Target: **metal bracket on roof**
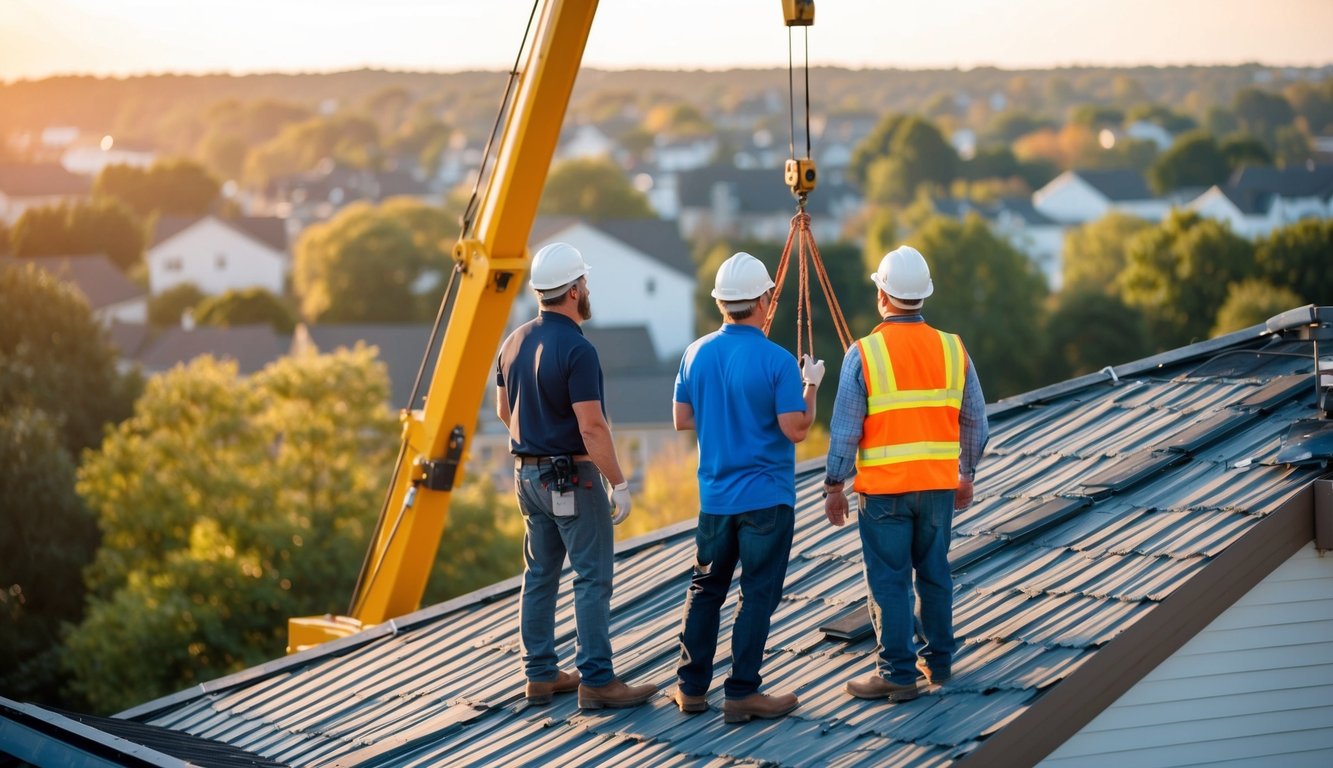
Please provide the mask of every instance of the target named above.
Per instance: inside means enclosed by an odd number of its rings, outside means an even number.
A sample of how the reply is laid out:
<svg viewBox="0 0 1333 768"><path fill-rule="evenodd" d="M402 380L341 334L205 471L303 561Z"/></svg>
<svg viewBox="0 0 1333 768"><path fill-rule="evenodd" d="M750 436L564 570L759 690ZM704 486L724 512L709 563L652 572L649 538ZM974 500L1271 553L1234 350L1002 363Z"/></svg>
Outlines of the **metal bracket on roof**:
<svg viewBox="0 0 1333 768"><path fill-rule="evenodd" d="M1108 365L1101 369L1100 369L1099 373L1108 374L1113 384L1119 384L1119 378L1115 371L1113 366Z"/></svg>

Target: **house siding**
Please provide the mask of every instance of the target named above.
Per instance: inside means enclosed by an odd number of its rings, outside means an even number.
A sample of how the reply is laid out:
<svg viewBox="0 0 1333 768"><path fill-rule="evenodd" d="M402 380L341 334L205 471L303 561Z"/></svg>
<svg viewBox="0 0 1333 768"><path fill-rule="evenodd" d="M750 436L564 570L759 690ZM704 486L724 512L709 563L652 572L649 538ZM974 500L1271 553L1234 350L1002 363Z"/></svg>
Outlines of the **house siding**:
<svg viewBox="0 0 1333 768"><path fill-rule="evenodd" d="M1044 215L1059 222L1070 223L1080 223L1099 219L1111 209L1110 201L1103 195L1074 173L1067 171L1033 195L1033 207Z"/></svg>
<svg viewBox="0 0 1333 768"><path fill-rule="evenodd" d="M1319 555L1312 542L1292 557L1043 761L1042 766L1175 766L1198 765L1326 766L1333 747L1333 555Z"/></svg>
<svg viewBox="0 0 1333 768"><path fill-rule="evenodd" d="M193 283L206 295L217 295L229 290L259 287L277 295L283 295L287 266L286 255L212 218L206 218L149 249L147 257L150 291L154 296L183 283Z"/></svg>
<svg viewBox="0 0 1333 768"><path fill-rule="evenodd" d="M576 223L535 244L533 253L546 244L557 241L570 243L580 250L591 268L588 279L593 315L589 325L596 327L647 325L657 356L661 359L677 358L695 337L693 312L681 312L681 307L692 307L695 283L692 277L665 266L656 260L586 224ZM535 297L526 288L516 299L510 316L512 325L525 322L535 316L537 309Z"/></svg>

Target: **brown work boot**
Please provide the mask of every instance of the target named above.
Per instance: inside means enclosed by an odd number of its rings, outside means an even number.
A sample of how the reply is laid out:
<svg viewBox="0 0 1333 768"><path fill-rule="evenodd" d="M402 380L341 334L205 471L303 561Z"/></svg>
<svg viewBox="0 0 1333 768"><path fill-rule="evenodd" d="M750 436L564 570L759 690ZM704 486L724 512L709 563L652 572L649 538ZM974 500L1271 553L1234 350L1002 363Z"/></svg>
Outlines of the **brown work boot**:
<svg viewBox="0 0 1333 768"><path fill-rule="evenodd" d="M667 691L666 696L670 700L684 713L697 713L707 711L708 707L706 695L690 695L686 694L677 686Z"/></svg>
<svg viewBox="0 0 1333 768"><path fill-rule="evenodd" d="M739 699L726 699L723 706L724 723L740 723L747 722L756 717L766 719L771 719L783 716L796 709L799 703L797 697L790 693L774 696L758 693Z"/></svg>
<svg viewBox="0 0 1333 768"><path fill-rule="evenodd" d="M918 697L919 693L915 681L907 685L901 685L893 683L877 674L873 674L863 679L850 681L845 686L846 692L855 697L863 699L887 699L892 702L903 702L912 700Z"/></svg>
<svg viewBox="0 0 1333 768"><path fill-rule="evenodd" d="M925 659L918 658L916 665L917 668L925 678L928 685L943 685L951 679L951 669L937 670L932 670Z"/></svg>
<svg viewBox="0 0 1333 768"><path fill-rule="evenodd" d="M576 669L573 673L560 671L555 680L542 682L529 680L526 685L525 692L525 697L529 703L539 705L550 703L554 694L572 692L579 689L581 678L579 673Z"/></svg>
<svg viewBox="0 0 1333 768"><path fill-rule="evenodd" d="M580 685L578 689L578 706L583 709L620 708L636 706L646 702L657 690L656 685L650 684L629 686L618 679L613 679L611 683L598 687Z"/></svg>

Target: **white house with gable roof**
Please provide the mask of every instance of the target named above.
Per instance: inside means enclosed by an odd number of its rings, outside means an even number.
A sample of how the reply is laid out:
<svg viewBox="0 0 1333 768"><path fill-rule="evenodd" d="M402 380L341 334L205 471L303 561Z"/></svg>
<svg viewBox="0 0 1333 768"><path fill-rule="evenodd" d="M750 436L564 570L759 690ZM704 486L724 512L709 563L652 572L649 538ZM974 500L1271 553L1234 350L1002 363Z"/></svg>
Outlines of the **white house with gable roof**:
<svg viewBox="0 0 1333 768"><path fill-rule="evenodd" d="M289 267L286 227L282 219L263 217L227 219L208 215L197 218L165 217L158 222L153 241L146 254L150 292L155 295L182 284L192 283L207 295L216 295L230 290L258 287L277 295L283 295Z"/></svg>
<svg viewBox="0 0 1333 768"><path fill-rule="evenodd" d="M659 359L675 357L695 338L693 300L696 282L693 264L687 247L672 223L654 219L630 219L587 222L567 218L541 217L535 222L529 246L531 253L552 242L566 242L579 249L591 268L588 278L593 314L590 327L646 326ZM536 314L537 302L531 291L525 289L516 300L511 317L512 324L525 322Z"/></svg>

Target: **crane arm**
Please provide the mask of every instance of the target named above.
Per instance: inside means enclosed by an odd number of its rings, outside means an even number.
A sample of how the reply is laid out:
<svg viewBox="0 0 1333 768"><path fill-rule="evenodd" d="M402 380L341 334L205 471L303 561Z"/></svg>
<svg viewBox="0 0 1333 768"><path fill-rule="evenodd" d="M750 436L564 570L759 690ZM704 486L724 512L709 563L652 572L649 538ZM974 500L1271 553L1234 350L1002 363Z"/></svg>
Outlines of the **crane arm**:
<svg viewBox="0 0 1333 768"><path fill-rule="evenodd" d="M493 171L481 201L472 235L455 245L459 284L423 408L403 411L403 444L385 510L374 534L366 570L352 602L351 616L296 617L289 620L289 653L340 637L418 609L445 525L449 503L490 378L492 362L514 300L523 285L530 260L527 243L595 13L597 0L555 0L545 3L502 133Z"/></svg>

